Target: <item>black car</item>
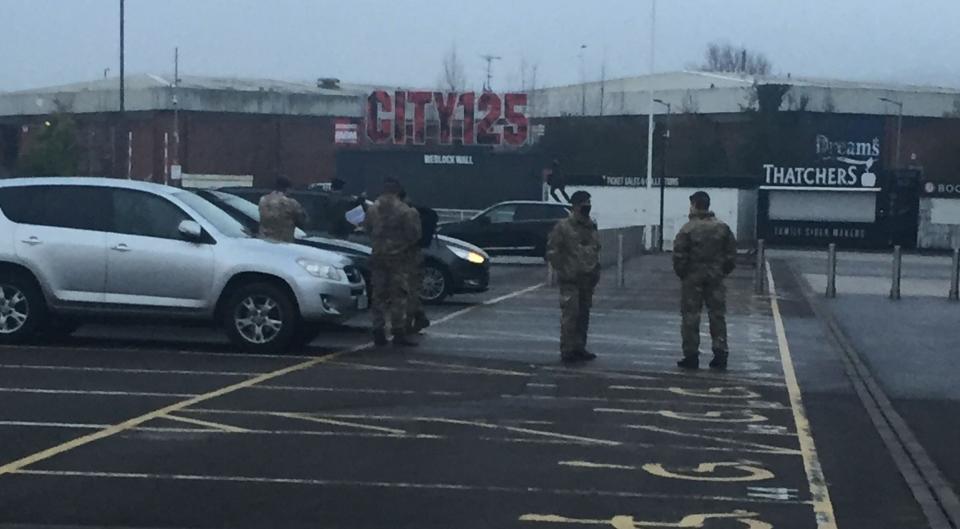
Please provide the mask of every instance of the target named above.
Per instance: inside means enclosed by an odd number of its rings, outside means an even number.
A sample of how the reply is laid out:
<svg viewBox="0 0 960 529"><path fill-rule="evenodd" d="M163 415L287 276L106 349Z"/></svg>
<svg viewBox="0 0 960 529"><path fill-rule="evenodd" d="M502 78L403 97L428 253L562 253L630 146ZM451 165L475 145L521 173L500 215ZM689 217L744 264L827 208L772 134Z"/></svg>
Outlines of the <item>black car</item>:
<svg viewBox="0 0 960 529"><path fill-rule="evenodd" d="M438 230L442 234L471 242L493 255L530 256L541 257L545 255L548 235L558 221L568 217L570 213L570 206L561 203L528 201L510 201L494 205L469 220L457 222L441 224Z"/></svg>
<svg viewBox="0 0 960 529"><path fill-rule="evenodd" d="M483 250L469 243L443 235L438 235L433 238L429 247L423 249L424 258L423 277L420 296L425 303L438 303L450 296L456 294L485 292L489 287L490 258ZM344 240L330 235L329 210L334 199L329 193L315 190L303 191L294 190L286 193L303 205L309 217L305 232L307 237L300 242L306 244L316 241L325 244L344 244L360 246L369 254L369 237L361 232L350 233ZM271 190L254 188L225 188L218 191L200 191L204 194L218 196L225 195L244 199L238 209L245 209L247 216L255 218L254 222L259 223L259 212L255 204ZM369 280L369 261L353 258Z"/></svg>

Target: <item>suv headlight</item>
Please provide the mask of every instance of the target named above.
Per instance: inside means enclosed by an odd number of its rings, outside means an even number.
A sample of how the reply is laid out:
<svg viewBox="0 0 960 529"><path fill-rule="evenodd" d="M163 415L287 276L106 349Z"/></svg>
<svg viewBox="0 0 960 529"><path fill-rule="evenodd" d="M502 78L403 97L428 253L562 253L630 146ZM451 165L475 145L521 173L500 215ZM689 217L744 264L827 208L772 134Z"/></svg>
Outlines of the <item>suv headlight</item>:
<svg viewBox="0 0 960 529"><path fill-rule="evenodd" d="M460 258L466 260L471 263L478 264L482 264L487 260L484 256L476 252L456 246L448 245L447 248L453 253Z"/></svg>
<svg viewBox="0 0 960 529"><path fill-rule="evenodd" d="M336 281L341 281L345 278L345 274L343 270L334 266L328 265L315 261L301 258L296 261L306 272L316 277Z"/></svg>

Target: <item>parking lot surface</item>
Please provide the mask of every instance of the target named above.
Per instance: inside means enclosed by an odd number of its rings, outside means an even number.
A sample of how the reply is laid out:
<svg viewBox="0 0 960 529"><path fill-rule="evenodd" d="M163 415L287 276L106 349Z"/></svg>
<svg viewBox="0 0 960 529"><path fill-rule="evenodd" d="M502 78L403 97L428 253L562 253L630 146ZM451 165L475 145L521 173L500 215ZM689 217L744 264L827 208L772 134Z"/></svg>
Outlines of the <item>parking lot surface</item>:
<svg viewBox="0 0 960 529"><path fill-rule="evenodd" d="M611 273L602 281L593 313L590 348L601 357L589 365L564 366L559 363L557 291L545 284L542 266L500 266L494 269L494 290L482 296L462 297L432 311L433 324L416 349L371 348L363 320L328 332L306 350L287 356L234 355L227 344L203 329L82 329L77 337L54 344L0 348L0 523L12 526L397 528L402 527L566 528L583 527L831 528L835 515L794 369L776 297L752 295L751 270L736 271L729 284L730 372L677 371L679 315L678 286L664 258L645 257L630 263L627 288L617 288Z"/></svg>

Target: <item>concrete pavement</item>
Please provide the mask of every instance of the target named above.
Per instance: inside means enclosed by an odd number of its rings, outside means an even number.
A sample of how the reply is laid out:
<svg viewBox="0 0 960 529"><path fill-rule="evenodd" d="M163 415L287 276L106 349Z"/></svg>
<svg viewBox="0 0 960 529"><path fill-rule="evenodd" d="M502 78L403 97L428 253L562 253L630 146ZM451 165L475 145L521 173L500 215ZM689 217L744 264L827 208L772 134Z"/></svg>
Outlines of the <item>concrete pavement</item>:
<svg viewBox="0 0 960 529"><path fill-rule="evenodd" d="M614 527L799 528L864 527L925 527L922 515L855 400L796 291L784 278L778 298L752 295L751 270L737 270L729 283L731 369L728 373L678 371L678 285L663 256L634 259L627 269L628 288L616 288L612 272L606 275L597 296L589 346L602 357L588 365L568 367L558 363L558 292L542 285L543 267L496 267L492 293L458 299L432 313L435 323L416 350L370 349L362 323L328 333L298 356L231 355L226 345L203 331L190 331L170 341L168 331L83 330L83 337L47 346L0 348L0 525L40 527L508 527ZM825 378L809 376L813 365L830 368Z"/></svg>

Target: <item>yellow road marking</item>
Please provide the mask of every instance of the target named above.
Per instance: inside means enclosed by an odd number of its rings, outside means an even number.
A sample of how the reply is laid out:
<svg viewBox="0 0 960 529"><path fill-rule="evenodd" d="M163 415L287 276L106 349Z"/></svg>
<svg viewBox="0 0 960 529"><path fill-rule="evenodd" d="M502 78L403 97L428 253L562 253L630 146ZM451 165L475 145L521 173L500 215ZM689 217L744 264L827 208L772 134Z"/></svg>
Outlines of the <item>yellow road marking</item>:
<svg viewBox="0 0 960 529"><path fill-rule="evenodd" d="M714 422L727 423L743 423L764 422L770 420L766 417L749 410L725 411L710 411L702 413L690 412L678 412L667 410L644 410L609 408L594 408L593 412L600 413L627 414L644 415L657 415L668 418L689 421ZM733 418L725 418L725 415L733 415Z"/></svg>
<svg viewBox="0 0 960 529"><path fill-rule="evenodd" d="M708 398L741 399L755 399L762 396L741 386L715 387L708 388L704 390L697 390L678 387L634 386L622 385L613 385L609 388L613 390L630 391L664 391L679 395L695 397Z"/></svg>
<svg viewBox="0 0 960 529"><path fill-rule="evenodd" d="M718 463L703 463L692 469L689 474L668 470L661 464L646 464L642 466L643 470L658 477L695 481L720 482L732 482L759 481L771 479L775 477L774 473L764 468L744 462L720 462ZM726 476L706 475L710 473L715 473L718 468L733 468L745 472L745 475L735 476Z"/></svg>
<svg viewBox="0 0 960 529"><path fill-rule="evenodd" d="M405 430L399 429L375 426L357 423L324 418L303 414L295 413L275 412L271 414L276 416L297 419L324 424L350 427L398 435L408 435Z"/></svg>
<svg viewBox="0 0 960 529"><path fill-rule="evenodd" d="M775 477L771 471L758 466L758 463L747 461L740 462L729 462L703 463L694 468L689 469L689 473L668 470L661 464L644 464L641 468L648 473L659 477L692 481L725 482L756 481L771 479ZM636 466L578 461L559 461L559 465L579 468L592 469L639 470ZM745 475L735 476L726 476L708 475L716 472L718 468L733 468L745 472Z"/></svg>
<svg viewBox="0 0 960 529"><path fill-rule="evenodd" d="M578 519L555 515L528 514L521 516L518 520L529 522L594 525L603 525L619 529L655 528L664 529L680 528L689 529L699 529L704 527L708 519L734 519L745 524L748 529L772 529L773 526L765 522L755 519L760 514L741 510L737 510L729 513L692 514L683 517L680 521L675 523L656 521L647 521L635 520L632 516L624 515L619 515L609 519Z"/></svg>
<svg viewBox="0 0 960 529"><path fill-rule="evenodd" d="M560 461L558 464L562 466L566 466L579 468L600 469L632 470L636 470L638 468L634 466L611 464L597 463L585 461Z"/></svg>
<svg viewBox="0 0 960 529"><path fill-rule="evenodd" d="M759 443L735 440L721 437L692 433L684 432L646 425L626 425L625 428L636 429L685 437L710 440L715 442L743 447L747 447L755 449L759 449L768 453L783 455L800 455L800 451L795 449Z"/></svg>
<svg viewBox="0 0 960 529"><path fill-rule="evenodd" d="M328 356L313 359L262 375L158 409L90 434L82 436L0 466L0 476L18 471L28 466L55 456L117 434L151 421L200 403L241 390L272 379L288 374L310 368L343 355L370 347L373 343L368 343L349 349L336 352Z"/></svg>
<svg viewBox="0 0 960 529"><path fill-rule="evenodd" d="M171 414L167 414L161 418L215 429L231 433L244 433L249 432L249 430L242 428L215 422L205 421L191 418L176 416Z"/></svg>
<svg viewBox="0 0 960 529"><path fill-rule="evenodd" d="M173 404L127 420L103 429L54 446L18 459L0 466L0 476L20 471L28 466L51 458L55 456L137 427L147 422L213 399L292 373L304 370L336 359L345 355L372 347L372 342L359 345L321 357L315 357L300 363L280 369L203 394ZM435 325L445 322L483 306L487 306L522 295L542 287L545 283L541 283L486 301L481 305L465 308L434 322Z"/></svg>
<svg viewBox="0 0 960 529"><path fill-rule="evenodd" d="M780 352L782 366L786 382L801 452L812 498L818 529L836 529L837 526L833 507L826 482L817 453L810 424L803 405L800 389L785 332L785 328L779 306L774 279L769 262L765 262L769 291L769 295Z"/></svg>

